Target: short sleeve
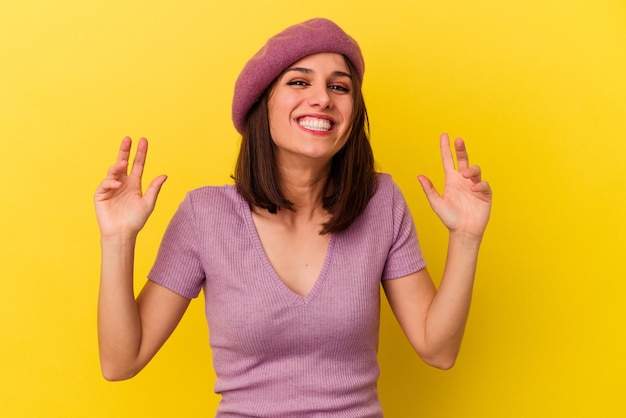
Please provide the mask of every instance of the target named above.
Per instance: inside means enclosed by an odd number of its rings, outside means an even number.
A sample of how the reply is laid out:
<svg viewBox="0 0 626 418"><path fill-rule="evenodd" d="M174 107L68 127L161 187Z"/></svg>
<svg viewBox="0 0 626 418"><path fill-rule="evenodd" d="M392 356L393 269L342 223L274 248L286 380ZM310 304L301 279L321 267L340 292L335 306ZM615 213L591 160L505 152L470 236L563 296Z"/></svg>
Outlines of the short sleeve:
<svg viewBox="0 0 626 418"><path fill-rule="evenodd" d="M392 192L393 241L389 251L382 277L383 280L403 277L413 273L422 269L426 266L426 262L422 254L412 216L402 193L396 184L392 182L391 192Z"/></svg>
<svg viewBox="0 0 626 418"><path fill-rule="evenodd" d="M148 276L150 280L167 288L187 298L194 298L198 296L202 288L205 276L200 257L200 244L197 231L191 195L189 193L179 207L169 224L167 228L160 246L156 260Z"/></svg>

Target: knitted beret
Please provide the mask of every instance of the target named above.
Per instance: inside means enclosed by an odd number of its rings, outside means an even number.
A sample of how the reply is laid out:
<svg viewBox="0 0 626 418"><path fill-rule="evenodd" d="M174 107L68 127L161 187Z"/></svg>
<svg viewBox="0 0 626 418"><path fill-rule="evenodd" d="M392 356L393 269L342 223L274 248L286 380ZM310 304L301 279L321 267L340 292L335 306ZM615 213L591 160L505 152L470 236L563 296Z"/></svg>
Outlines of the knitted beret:
<svg viewBox="0 0 626 418"><path fill-rule="evenodd" d="M348 58L356 70L358 79L362 82L364 70L364 62L358 43L331 20L316 18L291 26L269 39L264 46L246 63L235 84L232 112L233 123L238 132L243 134L248 113L255 103L274 80L289 66L304 57L318 53L327 52L332 52L341 54Z"/></svg>

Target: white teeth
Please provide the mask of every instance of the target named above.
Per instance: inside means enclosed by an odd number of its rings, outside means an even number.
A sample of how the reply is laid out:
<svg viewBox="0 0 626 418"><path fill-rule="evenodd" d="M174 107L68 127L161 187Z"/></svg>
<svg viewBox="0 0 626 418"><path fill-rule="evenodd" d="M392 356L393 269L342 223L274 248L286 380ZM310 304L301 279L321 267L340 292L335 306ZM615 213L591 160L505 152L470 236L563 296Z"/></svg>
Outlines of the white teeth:
<svg viewBox="0 0 626 418"><path fill-rule="evenodd" d="M325 119L309 118L304 118L299 121L299 125L307 129L317 131L327 131L331 129L331 122Z"/></svg>

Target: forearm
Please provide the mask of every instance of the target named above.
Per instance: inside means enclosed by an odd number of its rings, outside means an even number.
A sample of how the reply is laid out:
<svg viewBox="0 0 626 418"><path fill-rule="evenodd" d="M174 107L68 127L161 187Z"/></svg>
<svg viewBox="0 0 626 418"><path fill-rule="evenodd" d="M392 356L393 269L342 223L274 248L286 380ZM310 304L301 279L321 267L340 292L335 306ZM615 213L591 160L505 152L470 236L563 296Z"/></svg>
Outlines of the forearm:
<svg viewBox="0 0 626 418"><path fill-rule="evenodd" d="M470 308L478 255L481 239L477 237L460 233L451 232L449 240L446 264L440 286L427 314L425 328L425 342L431 353L442 363L444 368L451 367L457 357L461 344Z"/></svg>
<svg viewBox="0 0 626 418"><path fill-rule="evenodd" d="M130 377L137 371L135 366L141 343L141 323L138 309L134 294L133 281L135 235L124 237L103 237L101 241L102 251L102 259L98 311L98 331L100 358L103 375L108 379L116 380Z"/></svg>

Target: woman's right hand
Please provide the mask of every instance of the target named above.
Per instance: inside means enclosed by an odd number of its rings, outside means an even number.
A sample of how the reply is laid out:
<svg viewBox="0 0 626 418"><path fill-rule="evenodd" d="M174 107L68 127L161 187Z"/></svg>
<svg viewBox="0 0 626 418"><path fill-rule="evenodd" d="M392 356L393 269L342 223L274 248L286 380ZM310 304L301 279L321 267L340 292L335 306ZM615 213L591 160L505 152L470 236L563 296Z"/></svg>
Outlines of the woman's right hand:
<svg viewBox="0 0 626 418"><path fill-rule="evenodd" d="M167 177L163 175L156 177L150 184L143 194L142 189L142 176L147 154L148 143L145 138L140 138L130 174L128 172L129 160L132 142L129 137L125 137L121 144L116 163L109 168L107 176L100 184L96 190L94 199L97 219L102 237L123 236L134 236L142 229L153 210L160 190Z"/></svg>

